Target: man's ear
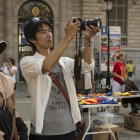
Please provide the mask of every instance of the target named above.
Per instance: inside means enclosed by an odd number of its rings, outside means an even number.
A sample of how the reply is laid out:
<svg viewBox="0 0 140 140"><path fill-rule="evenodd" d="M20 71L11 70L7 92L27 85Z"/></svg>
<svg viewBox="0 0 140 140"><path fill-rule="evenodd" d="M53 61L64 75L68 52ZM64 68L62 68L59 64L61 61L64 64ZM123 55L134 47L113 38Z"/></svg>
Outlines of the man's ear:
<svg viewBox="0 0 140 140"><path fill-rule="evenodd" d="M34 44L36 43L36 40L34 39L29 39L30 42Z"/></svg>

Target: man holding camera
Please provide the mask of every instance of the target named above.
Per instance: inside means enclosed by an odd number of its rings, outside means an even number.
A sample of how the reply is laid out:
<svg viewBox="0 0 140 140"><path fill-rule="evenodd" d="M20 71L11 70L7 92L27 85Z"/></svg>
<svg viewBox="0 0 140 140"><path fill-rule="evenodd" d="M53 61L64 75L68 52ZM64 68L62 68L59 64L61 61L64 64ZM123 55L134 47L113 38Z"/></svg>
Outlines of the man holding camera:
<svg viewBox="0 0 140 140"><path fill-rule="evenodd" d="M34 18L27 22L24 29L24 34L26 39L34 50L36 55L32 56L27 56L22 59L20 63L21 70L24 77L27 82L28 86L29 94L31 95L32 103L31 116L31 120L32 126L29 140L74 140L74 135L73 131L76 129L75 124L80 121L81 121L81 117L77 100L75 86L72 78L73 74L74 64L74 60L67 57L62 57L63 54L68 45L80 29L81 25L80 21L73 22L74 18L72 17L69 22L69 23L65 25L65 36L55 48L51 53L50 50L53 46L53 38L51 30L51 25L47 19L41 18ZM86 27L87 32L84 39L85 43L85 54L83 63L83 67L86 71L90 71L93 69L93 65L91 57L91 53L90 40L100 30L96 27L90 25L90 27ZM65 91L69 95L70 105L57 86L52 81L57 78ZM52 72L55 76L50 78L49 75Z"/></svg>

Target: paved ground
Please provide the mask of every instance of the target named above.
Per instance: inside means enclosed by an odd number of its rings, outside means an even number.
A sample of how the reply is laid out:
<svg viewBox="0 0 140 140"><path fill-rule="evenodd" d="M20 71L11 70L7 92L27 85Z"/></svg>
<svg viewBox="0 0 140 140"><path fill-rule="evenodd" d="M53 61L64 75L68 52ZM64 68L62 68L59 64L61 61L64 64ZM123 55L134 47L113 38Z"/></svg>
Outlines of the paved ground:
<svg viewBox="0 0 140 140"><path fill-rule="evenodd" d="M27 125L29 129L30 121L30 117L31 103L31 99L28 94L27 87L26 83L20 83L18 84L17 85L17 89L15 94L16 98L16 108L18 111L20 115L23 119ZM135 131L128 129L124 128L124 122L123 124L124 120L122 119L124 119L123 115L121 115L113 114L115 115L113 121L113 123L119 125L120 129L120 140L131 140L135 139L136 140L140 140L140 132ZM122 106L121 108L121 112L122 110L123 114L128 114L130 111L131 110L130 107L126 109L125 110ZM134 82L140 90L140 81L134 81ZM111 113L112 109L112 108L110 108L109 110ZM94 109L93 111L95 112L98 110ZM86 117L86 114L85 115Z"/></svg>

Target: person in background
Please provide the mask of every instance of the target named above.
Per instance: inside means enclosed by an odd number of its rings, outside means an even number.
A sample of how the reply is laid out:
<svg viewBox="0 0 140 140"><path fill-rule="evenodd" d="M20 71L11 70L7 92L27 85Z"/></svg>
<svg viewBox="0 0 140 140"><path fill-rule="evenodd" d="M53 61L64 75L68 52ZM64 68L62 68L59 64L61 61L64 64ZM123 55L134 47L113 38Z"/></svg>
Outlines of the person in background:
<svg viewBox="0 0 140 140"><path fill-rule="evenodd" d="M129 79L132 80L132 75L134 71L134 65L132 64L133 62L133 60L130 60L128 64L126 66L126 71L127 69Z"/></svg>
<svg viewBox="0 0 140 140"><path fill-rule="evenodd" d="M134 69L133 73L135 76L136 72L135 74L136 70L136 66L134 64Z"/></svg>
<svg viewBox="0 0 140 140"><path fill-rule="evenodd" d="M126 62L126 65L130 63L130 61L128 59Z"/></svg>
<svg viewBox="0 0 140 140"><path fill-rule="evenodd" d="M6 101L6 107L13 115L13 110L15 106L14 88L14 82L12 78L8 76L7 76L0 72L0 91L4 97L4 98ZM19 133L19 140L26 140L28 139L27 132L28 130L25 124L22 119L19 115L17 111L15 113L16 119L16 123L17 129ZM1 42L0 43L0 54L2 54L6 48L7 44L7 42L3 41ZM4 138L5 132L2 132L0 129L0 140L4 140ZM0 95L0 108L2 105L2 99Z"/></svg>
<svg viewBox="0 0 140 140"><path fill-rule="evenodd" d="M93 71L89 72L87 72L82 69L81 70L81 77L80 75L81 79L80 80L76 80L76 90L77 94L80 93L78 94L83 94L88 95L86 94L91 94L92 92L95 88L94 82L94 68L93 70ZM81 47L81 49L82 61L83 61L85 49L85 47ZM95 68L95 62L96 61L92 60L94 62L94 66Z"/></svg>
<svg viewBox="0 0 140 140"><path fill-rule="evenodd" d="M95 90L94 78L94 67L93 69L91 72L87 72L82 69L81 68L81 73L80 80L75 80L76 90L77 94L83 94L87 95L93 93L91 92ZM81 50L82 60L83 62L85 51L85 47L81 47ZM83 112L88 112L88 110L89 109L85 108L84 107ZM95 68L95 62L92 58L93 64L94 62L94 66Z"/></svg>
<svg viewBox="0 0 140 140"><path fill-rule="evenodd" d="M115 93L120 92L124 92L125 90L125 84L124 84L126 77L127 79L126 73L124 61L125 59L125 54L123 52L119 52L116 56L116 58L118 61L114 64L113 73L114 78L113 79L113 83L112 92ZM114 107L114 111L119 115L123 114L120 112L120 108L118 107Z"/></svg>
<svg viewBox="0 0 140 140"><path fill-rule="evenodd" d="M15 60L12 58L8 58L7 61L7 66L3 68L3 73L8 76L9 76L14 80L14 84L15 84L14 90L16 90L16 79L17 67L15 65Z"/></svg>
<svg viewBox="0 0 140 140"><path fill-rule="evenodd" d="M127 78L125 66L124 62L125 58L125 54L122 52L121 52L117 54L116 57L118 60L115 64L113 70L114 79L113 80L113 85L112 92L114 93L121 92L121 93L125 92L125 85L124 83L126 78ZM140 108L140 106L135 103L130 103L131 105L132 110L131 111L129 114L139 113L138 112L138 111ZM118 107L114 107L114 111L119 115L123 114L120 112L120 108Z"/></svg>

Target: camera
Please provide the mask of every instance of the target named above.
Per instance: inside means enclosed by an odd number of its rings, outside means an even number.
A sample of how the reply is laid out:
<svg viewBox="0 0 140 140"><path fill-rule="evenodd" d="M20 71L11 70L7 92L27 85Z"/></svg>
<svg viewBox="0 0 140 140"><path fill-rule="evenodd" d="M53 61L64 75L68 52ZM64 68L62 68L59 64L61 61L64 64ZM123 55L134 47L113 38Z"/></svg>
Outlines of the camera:
<svg viewBox="0 0 140 140"><path fill-rule="evenodd" d="M85 26L91 27L89 26L92 25L99 28L100 29L102 25L101 20L100 18L92 19L93 20L88 19L84 20L81 18L76 18L72 21L75 23L76 21L80 21L81 25L80 30L86 31L84 30L86 30Z"/></svg>

